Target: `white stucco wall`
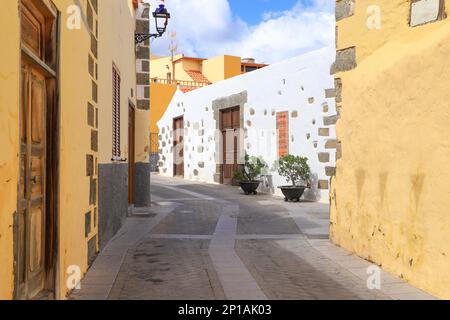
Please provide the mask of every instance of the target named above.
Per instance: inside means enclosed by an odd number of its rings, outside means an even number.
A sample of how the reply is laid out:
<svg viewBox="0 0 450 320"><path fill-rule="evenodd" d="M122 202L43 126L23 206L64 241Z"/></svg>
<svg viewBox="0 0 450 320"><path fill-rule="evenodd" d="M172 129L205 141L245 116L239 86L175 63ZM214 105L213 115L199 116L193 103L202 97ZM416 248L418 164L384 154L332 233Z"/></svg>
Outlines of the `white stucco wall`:
<svg viewBox="0 0 450 320"><path fill-rule="evenodd" d="M324 168L335 168L336 149L326 149L325 145L327 141L336 139L335 126L324 126L324 117L336 115L335 99L332 95L327 99L325 90L334 89L334 80L330 73L330 67L335 59L335 48L325 48L275 64L257 71L223 81L210 86L187 93L177 92L163 117L158 123L160 130L160 174L173 177L173 119L184 115L185 133L185 179L213 183L216 170L215 135L216 126L212 104L214 100L247 91L248 101L244 107L245 151L251 155L261 155L271 167L277 160L276 112L288 111L290 115L289 131L290 135L290 154L308 157L314 177L313 189L304 196L308 199L328 202L328 190L318 189L318 180L329 180ZM264 190L281 194L276 186L286 185L286 181L275 172L270 172ZM330 162L321 163L318 156L320 152L330 153ZM329 136L319 136L319 128L329 128Z"/></svg>

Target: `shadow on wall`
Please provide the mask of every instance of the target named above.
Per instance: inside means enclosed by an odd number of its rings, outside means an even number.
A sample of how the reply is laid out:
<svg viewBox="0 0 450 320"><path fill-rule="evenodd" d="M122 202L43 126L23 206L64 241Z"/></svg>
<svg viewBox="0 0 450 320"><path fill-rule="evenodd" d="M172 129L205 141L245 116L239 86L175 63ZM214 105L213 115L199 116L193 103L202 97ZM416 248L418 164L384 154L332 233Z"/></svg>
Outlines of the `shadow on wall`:
<svg viewBox="0 0 450 320"><path fill-rule="evenodd" d="M321 192L318 187L319 183L317 182L319 181L318 176L317 174L312 174L311 179L311 188L306 190L303 196L303 197L305 200L314 201L320 201L321 199Z"/></svg>

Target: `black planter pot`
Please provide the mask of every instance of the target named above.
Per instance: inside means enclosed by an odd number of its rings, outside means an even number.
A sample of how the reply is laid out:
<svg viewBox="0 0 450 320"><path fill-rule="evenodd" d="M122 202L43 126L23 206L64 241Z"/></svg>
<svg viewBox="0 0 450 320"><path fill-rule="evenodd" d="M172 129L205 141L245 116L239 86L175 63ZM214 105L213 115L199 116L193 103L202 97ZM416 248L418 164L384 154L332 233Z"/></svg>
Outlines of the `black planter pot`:
<svg viewBox="0 0 450 320"><path fill-rule="evenodd" d="M245 194L249 195L252 194L256 195L257 193L256 189L257 190L261 182L262 181L240 181L239 183L241 187Z"/></svg>
<svg viewBox="0 0 450 320"><path fill-rule="evenodd" d="M303 194L306 189L306 187L302 187L298 186L294 187L295 186L281 186L283 187L279 187L282 191L282 192L285 197L285 201L295 201L299 202Z"/></svg>

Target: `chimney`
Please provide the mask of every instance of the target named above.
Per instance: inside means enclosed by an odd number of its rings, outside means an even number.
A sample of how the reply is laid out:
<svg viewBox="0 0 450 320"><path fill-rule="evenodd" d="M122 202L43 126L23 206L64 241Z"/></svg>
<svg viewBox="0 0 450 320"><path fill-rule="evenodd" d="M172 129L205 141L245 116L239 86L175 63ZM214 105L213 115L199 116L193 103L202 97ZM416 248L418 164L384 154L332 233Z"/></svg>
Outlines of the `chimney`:
<svg viewBox="0 0 450 320"><path fill-rule="evenodd" d="M242 61L244 63L248 63L255 64L255 58L243 58Z"/></svg>

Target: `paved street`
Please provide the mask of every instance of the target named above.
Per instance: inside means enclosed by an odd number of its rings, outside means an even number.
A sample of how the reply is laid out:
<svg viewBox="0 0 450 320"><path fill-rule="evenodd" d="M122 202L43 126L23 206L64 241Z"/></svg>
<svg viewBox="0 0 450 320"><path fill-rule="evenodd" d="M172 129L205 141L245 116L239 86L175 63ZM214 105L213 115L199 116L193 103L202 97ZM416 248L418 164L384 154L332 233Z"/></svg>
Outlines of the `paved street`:
<svg viewBox="0 0 450 320"><path fill-rule="evenodd" d="M368 290L367 285L367 269L371 264L330 243L328 239L328 205L316 203L286 203L280 198L268 195L246 196L236 187L200 184L174 179L152 176L152 200L155 204L152 208L135 210L122 229L99 256L83 281L81 287L71 295L71 299L234 299L429 299L433 298L399 279L383 271L381 275L381 290Z"/></svg>

